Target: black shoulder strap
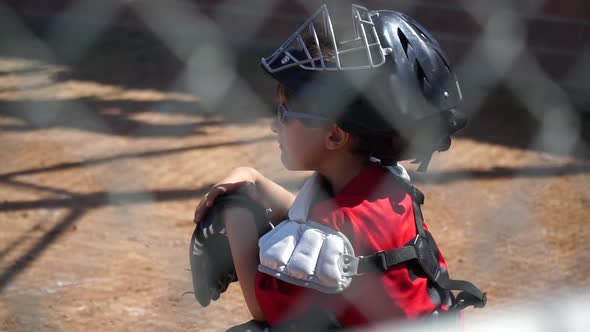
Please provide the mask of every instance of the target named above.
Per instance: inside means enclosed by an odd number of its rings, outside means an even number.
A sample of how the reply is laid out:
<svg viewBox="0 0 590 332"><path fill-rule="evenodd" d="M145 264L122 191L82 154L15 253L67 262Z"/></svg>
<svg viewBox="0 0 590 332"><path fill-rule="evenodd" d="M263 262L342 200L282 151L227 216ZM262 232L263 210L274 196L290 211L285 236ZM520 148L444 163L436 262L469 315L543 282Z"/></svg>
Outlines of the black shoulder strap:
<svg viewBox="0 0 590 332"><path fill-rule="evenodd" d="M484 307L487 301L486 293L484 293L468 281L450 279L447 271L440 266L436 253L437 249L433 239L425 230L423 224L423 217L420 205L424 203L424 194L412 185L400 179L400 182L412 198L417 234L414 240L403 247L387 251L380 251L372 255L359 257L357 272L359 274L378 271L382 272L386 271L392 266L413 260L417 261L429 279L443 289L460 291L452 308L459 310L472 305L479 308Z"/></svg>

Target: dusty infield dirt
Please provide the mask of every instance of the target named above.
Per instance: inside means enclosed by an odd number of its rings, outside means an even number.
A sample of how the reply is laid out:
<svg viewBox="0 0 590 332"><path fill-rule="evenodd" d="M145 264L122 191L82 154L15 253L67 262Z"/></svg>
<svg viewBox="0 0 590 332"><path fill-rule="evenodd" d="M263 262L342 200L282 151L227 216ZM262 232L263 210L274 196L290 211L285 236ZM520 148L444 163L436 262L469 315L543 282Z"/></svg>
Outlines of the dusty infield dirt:
<svg viewBox="0 0 590 332"><path fill-rule="evenodd" d="M124 47L112 42L73 66L46 62L33 57L10 54L0 57L0 331L132 331L143 330L166 331L219 331L250 319L237 284L232 285L220 300L203 309L187 291L192 291L188 259L188 250L194 207L210 185L236 166L250 165L295 191L307 174L286 172L280 164L278 147L269 128L269 118L259 117L245 121L230 114L212 114L201 111L199 95L165 89L162 79L173 77L175 72L161 63L155 50ZM552 153L540 148L530 149L530 133L537 130L519 108L512 99L501 94L490 98L470 127L454 142L451 151L434 157L430 175L415 175L415 181L427 196L424 214L446 257L453 277L469 279L488 292L489 306L480 315L509 303L537 300L564 288L575 290L590 287L589 237L590 168L588 148L579 144L573 153ZM257 110L239 110L254 115ZM477 311L468 310L467 319Z"/></svg>

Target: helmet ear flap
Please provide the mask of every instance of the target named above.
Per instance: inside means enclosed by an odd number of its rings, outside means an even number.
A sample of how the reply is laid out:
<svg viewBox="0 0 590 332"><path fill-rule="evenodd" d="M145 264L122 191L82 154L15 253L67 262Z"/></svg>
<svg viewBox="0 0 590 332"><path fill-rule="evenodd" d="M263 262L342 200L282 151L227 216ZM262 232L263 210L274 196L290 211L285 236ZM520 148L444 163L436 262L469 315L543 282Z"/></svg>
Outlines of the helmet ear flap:
<svg viewBox="0 0 590 332"><path fill-rule="evenodd" d="M451 144L451 137L449 136L442 138L437 150L437 151L441 152L446 151L450 148Z"/></svg>
<svg viewBox="0 0 590 332"><path fill-rule="evenodd" d="M409 157L416 158L417 155L419 161L424 160L424 155L431 155L434 151L442 152L448 150L451 145L451 136L461 129L465 127L467 123L467 118L457 110L453 109L430 116L425 119L417 121L415 125L416 129L409 139L410 145Z"/></svg>
<svg viewBox="0 0 590 332"><path fill-rule="evenodd" d="M466 126L468 122L468 120L466 116L454 109L452 109L442 113L446 123L448 136L444 137L440 142L437 151L441 152L446 151L450 148L451 144L451 136Z"/></svg>
<svg viewBox="0 0 590 332"><path fill-rule="evenodd" d="M443 113L446 119L448 127L448 131L451 135L467 126L468 120L467 116L462 112L455 109L451 109L444 112Z"/></svg>

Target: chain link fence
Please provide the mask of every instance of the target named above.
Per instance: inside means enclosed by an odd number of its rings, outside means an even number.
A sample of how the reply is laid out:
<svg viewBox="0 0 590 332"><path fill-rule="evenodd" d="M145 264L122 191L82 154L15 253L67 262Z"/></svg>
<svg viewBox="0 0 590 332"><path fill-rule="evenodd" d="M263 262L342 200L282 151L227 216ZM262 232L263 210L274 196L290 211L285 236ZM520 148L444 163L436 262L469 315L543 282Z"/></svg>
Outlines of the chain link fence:
<svg viewBox="0 0 590 332"><path fill-rule="evenodd" d="M59 320L41 307L30 308L18 301L38 259L83 218L91 218L98 208L117 216L109 222L117 234L108 234L110 241L127 241L139 247L153 245L163 238L172 243L173 250L151 257L170 275L178 272L179 251L183 255L186 238L179 238L191 225L178 226L179 230L167 234L158 221L183 208L187 214L208 186L230 169L243 162L275 174L275 179L295 190L300 182L280 172L266 143L273 137L266 128L273 114L274 87L258 67L260 58L269 54L324 2L319 1L254 0L188 1L189 0L151 1L152 0L0 1L0 146L4 165L0 166L0 328L59 330L59 325L47 325L25 314L28 310ZM448 55L462 85L464 103L462 107L470 113L471 125L461 133L452 159L441 159L428 176L412 173L416 182L441 203L438 209L426 207L426 215L446 216L453 221L447 225L433 225L441 233L453 233L445 237L444 251L457 258L449 263L479 279L482 289L490 289L496 305L481 315L523 304L523 319L500 313L494 323L484 319L469 321L474 330L518 328L519 331L549 330L552 327L579 332L588 322L579 308L589 308L587 297L575 298L569 294L589 294L590 264L586 254L590 233L584 224L590 218L590 5L585 0L467 1L396 0L356 2L371 9L394 9L413 16L434 34ZM175 325L152 323L157 329L171 330L221 327L210 322L203 310L217 310L231 317L231 311L244 305L224 306L223 298L215 308L202 309L197 316ZM338 22L350 22L350 1L325 1ZM130 304L118 310L134 317L144 317L146 308ZM184 308L172 312L170 317L198 310L196 303L173 302ZM115 267L119 263L101 255L100 245L91 252ZM523 303L548 301L554 305L550 313L543 307ZM175 190L160 189L148 179L157 179ZM187 276L163 286L188 285ZM93 168L92 176L84 172L73 177L72 170ZM141 257L120 256L142 265ZM79 304L79 312L88 312L88 304ZM91 316L81 318L92 330ZM137 233L137 230L152 227L154 232ZM186 174L181 180L170 178L173 174ZM190 152L182 159L166 159ZM521 291L515 284L527 283ZM33 297L44 299L43 291ZM140 206L139 212L127 206Z"/></svg>

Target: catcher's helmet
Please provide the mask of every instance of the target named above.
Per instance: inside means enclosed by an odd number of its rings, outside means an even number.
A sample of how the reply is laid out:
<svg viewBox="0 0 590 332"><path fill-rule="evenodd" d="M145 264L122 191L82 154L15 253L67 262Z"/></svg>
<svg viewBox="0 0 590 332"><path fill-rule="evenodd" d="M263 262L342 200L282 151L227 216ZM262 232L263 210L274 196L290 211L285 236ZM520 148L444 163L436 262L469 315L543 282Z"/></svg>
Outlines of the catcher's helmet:
<svg viewBox="0 0 590 332"><path fill-rule="evenodd" d="M268 57L262 58L261 67L276 80L300 97L319 103L321 110L335 120L373 132L386 132L395 130L410 143L410 152L405 159L416 158L427 164L433 151L445 151L450 145L449 136L466 125L465 117L456 109L462 98L458 81L436 40L425 28L405 14L388 10L370 11L362 6L352 5L353 17L354 39L345 41L338 40L326 5L323 5L282 45Z"/></svg>

